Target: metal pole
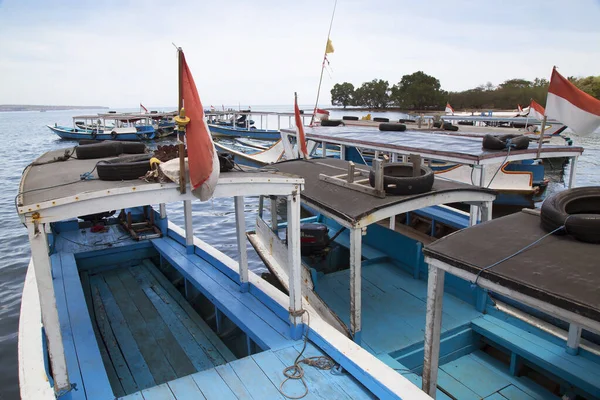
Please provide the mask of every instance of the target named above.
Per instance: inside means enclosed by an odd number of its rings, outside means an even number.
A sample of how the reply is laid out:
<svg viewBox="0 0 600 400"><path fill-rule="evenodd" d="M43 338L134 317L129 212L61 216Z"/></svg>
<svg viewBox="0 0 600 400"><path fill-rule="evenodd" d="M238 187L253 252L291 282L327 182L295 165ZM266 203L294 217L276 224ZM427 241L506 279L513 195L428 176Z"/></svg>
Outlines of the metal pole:
<svg viewBox="0 0 600 400"><path fill-rule="evenodd" d="M299 313L302 309L301 278L301 261L300 238L300 196L296 191L291 195L287 196L288 244L287 242L288 251L289 279L289 304L291 331L291 335L293 339L300 339L302 331L299 328L302 321L302 315Z"/></svg>
<svg viewBox="0 0 600 400"><path fill-rule="evenodd" d="M433 266L429 266L427 299L425 336L424 347L424 359L422 379L422 390L434 399L436 398L437 380L439 361L440 340L442 316L442 310L444 286L444 279L445 275L444 271Z"/></svg>
<svg viewBox="0 0 600 400"><path fill-rule="evenodd" d="M193 234L192 211L192 205L191 200L184 200L184 214L185 236L187 253L190 254L194 252Z"/></svg>
<svg viewBox="0 0 600 400"><path fill-rule="evenodd" d="M575 156L571 158L571 160L570 173L568 187L569 189L574 187L575 186L575 182L576 172L577 168L578 156Z"/></svg>
<svg viewBox="0 0 600 400"><path fill-rule="evenodd" d="M179 131L179 141L178 145L179 159L179 165L180 169L179 178L180 182L179 183L180 193L185 195L186 191L185 164L185 151L184 138L183 131ZM180 46L178 49L178 111L179 113L184 106L183 91L183 54L182 49Z"/></svg>
<svg viewBox="0 0 600 400"><path fill-rule="evenodd" d="M238 254L239 269L240 291L244 292L248 291L248 260L246 244L246 234L244 208L244 196L235 196L234 201L235 205L236 227Z"/></svg>
<svg viewBox="0 0 600 400"><path fill-rule="evenodd" d="M539 141L537 156L537 158L540 158L541 151L543 143L545 129L547 118L547 116L544 116L542 123L542 126Z"/></svg>
<svg viewBox="0 0 600 400"><path fill-rule="evenodd" d="M360 344L361 340L361 264L362 228L353 228L350 232L350 323L351 333L355 342Z"/></svg>

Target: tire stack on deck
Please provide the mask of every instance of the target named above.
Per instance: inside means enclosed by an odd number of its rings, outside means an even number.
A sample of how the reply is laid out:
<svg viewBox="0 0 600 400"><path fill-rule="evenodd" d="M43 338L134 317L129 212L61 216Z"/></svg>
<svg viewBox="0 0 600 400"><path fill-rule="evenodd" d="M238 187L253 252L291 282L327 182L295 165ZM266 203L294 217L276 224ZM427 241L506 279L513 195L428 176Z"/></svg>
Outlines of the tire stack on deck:
<svg viewBox="0 0 600 400"><path fill-rule="evenodd" d="M99 179L109 181L134 180L143 176L151 169L150 160L154 154L148 152L147 148L143 143L119 141L104 141L99 143L89 143L85 142L76 147L75 151L78 159L87 159L110 158L108 159L99 161L95 166Z"/></svg>

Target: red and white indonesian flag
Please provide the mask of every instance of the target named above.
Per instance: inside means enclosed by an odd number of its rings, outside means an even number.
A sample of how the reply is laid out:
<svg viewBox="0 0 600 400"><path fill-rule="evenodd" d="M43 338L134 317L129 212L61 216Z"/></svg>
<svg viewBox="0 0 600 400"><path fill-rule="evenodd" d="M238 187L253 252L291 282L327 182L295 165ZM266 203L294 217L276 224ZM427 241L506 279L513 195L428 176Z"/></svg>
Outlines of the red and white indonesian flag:
<svg viewBox="0 0 600 400"><path fill-rule="evenodd" d="M214 145L206 122L202 104L197 91L195 83L182 51L181 53L183 67L182 80L182 88L183 102L186 112L186 116L190 118L190 121L186 128L186 137L188 153L188 161L190 181L192 186L192 191L193 195L203 201L205 201L211 198L218 182L220 167L217 152Z"/></svg>
<svg viewBox="0 0 600 400"><path fill-rule="evenodd" d="M579 134L589 134L595 131L600 125L600 101L592 96L582 91L557 72L554 67L549 86L546 107L546 116L557 120L563 123Z"/></svg>
<svg viewBox="0 0 600 400"><path fill-rule="evenodd" d="M303 158L308 159L309 157L306 142L305 134L304 132L302 119L300 115L300 112L297 101L297 95L295 92L295 99L294 108L296 129L297 133L298 153L299 158Z"/></svg>
<svg viewBox="0 0 600 400"><path fill-rule="evenodd" d="M140 103L140 109L143 110L143 113L148 113L148 109Z"/></svg>
<svg viewBox="0 0 600 400"><path fill-rule="evenodd" d="M448 103L447 103L445 108L445 112L454 115L454 111L450 104Z"/></svg>
<svg viewBox="0 0 600 400"><path fill-rule="evenodd" d="M545 109L539 104L533 100L531 100L531 102L529 106L529 112L528 117L534 118L539 120L542 121L544 117L545 113Z"/></svg>

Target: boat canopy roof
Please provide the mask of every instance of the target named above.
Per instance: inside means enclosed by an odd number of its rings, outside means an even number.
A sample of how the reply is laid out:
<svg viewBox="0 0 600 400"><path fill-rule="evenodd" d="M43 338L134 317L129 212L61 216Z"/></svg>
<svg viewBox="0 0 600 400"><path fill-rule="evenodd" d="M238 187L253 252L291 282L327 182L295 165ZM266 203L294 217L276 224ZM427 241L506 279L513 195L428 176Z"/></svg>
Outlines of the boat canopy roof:
<svg viewBox="0 0 600 400"><path fill-rule="evenodd" d="M476 276L480 273L479 282L485 287L484 281L488 281L499 286L490 290L501 292L504 287L506 296L519 300L518 294L522 294L600 323L600 275L597 268L600 257L600 245L581 242L568 235L551 235L527 250L485 271L483 269L519 251L547 233L541 226L540 216L530 211L520 212L465 229L443 238L424 248L426 262L456 275L456 270L465 272L462 277L474 281ZM539 308L537 304L529 304L534 307Z"/></svg>
<svg viewBox="0 0 600 400"><path fill-rule="evenodd" d="M307 139L322 142L403 154L417 154L423 157L439 160L464 164L487 164L538 158L536 145L524 150L511 150L509 156L505 150L487 150L482 148L482 138L476 138L407 130L403 132L391 132L375 130L371 128L353 126L337 127L305 127L305 132ZM541 150L540 158L569 157L580 156L583 152L583 147L575 146L544 145ZM281 129L285 134L296 135L295 129Z"/></svg>
<svg viewBox="0 0 600 400"><path fill-rule="evenodd" d="M40 222L52 222L83 215L146 205L186 200L196 200L189 190L184 194L180 194L177 183L163 183L147 182L143 180L111 181L100 180L95 170L96 164L103 159L83 159L69 158L65 161L54 161L58 158L74 152L74 148L70 148L47 152L27 167L23 173L16 203L18 211L22 218L41 219ZM250 170L244 172L234 171L221 173L213 197L253 196L264 195L287 195L302 189L303 179L283 173L270 171L258 172ZM89 173L91 179L81 179L82 175Z"/></svg>
<svg viewBox="0 0 600 400"><path fill-rule="evenodd" d="M169 117L177 115L176 110L171 112L143 113L100 113L92 115L81 115L72 117L74 120L83 119L109 119L130 120L150 118L156 119L157 118Z"/></svg>
<svg viewBox="0 0 600 400"><path fill-rule="evenodd" d="M461 202L476 204L493 201L495 197L495 192L489 189L436 178L432 190L422 194L399 196L391 195L381 198L368 194L320 180L318 175L322 174L333 176L347 173L349 162L336 159L313 159L288 161L272 165L278 171L303 177L306 185L301 193L303 201L320 212L335 219L344 226L350 228L367 226L380 220L402 213L434 205ZM355 171L370 171L369 167L361 165L355 165Z"/></svg>

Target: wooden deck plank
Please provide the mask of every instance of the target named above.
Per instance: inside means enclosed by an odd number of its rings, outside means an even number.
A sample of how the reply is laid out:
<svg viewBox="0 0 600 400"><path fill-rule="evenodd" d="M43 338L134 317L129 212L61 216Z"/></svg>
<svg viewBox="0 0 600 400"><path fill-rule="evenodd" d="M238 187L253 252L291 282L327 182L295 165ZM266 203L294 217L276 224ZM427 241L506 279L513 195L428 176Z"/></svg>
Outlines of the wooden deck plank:
<svg viewBox="0 0 600 400"><path fill-rule="evenodd" d="M323 399L323 400L334 399L352 399L334 382L330 381L327 377L320 373L318 369L303 363L301 365L304 370L304 376L308 389L308 394L306 398ZM274 355L280 359L284 366L292 366L299 353L294 347L290 347L276 351ZM287 381L283 388L286 393L290 395L301 395L304 389L303 385L297 381L295 382ZM284 379L281 370L278 375L280 382Z"/></svg>
<svg viewBox="0 0 600 400"><path fill-rule="evenodd" d="M251 357L274 387L279 390L280 386L285 379L283 371L286 367L293 364L293 360L288 364L284 364L279 357L270 351L255 354ZM281 390L290 397L297 397L302 395L305 391L304 386L300 380L289 379L285 383ZM323 399L318 392L319 387L309 387L309 390L304 398L316 400ZM305 380L308 386L308 380L305 372ZM293 350L293 346L286 349L291 349ZM335 396L329 398L336 398Z"/></svg>
<svg viewBox="0 0 600 400"><path fill-rule="evenodd" d="M206 399L191 376L186 376L167 383L174 396L178 400L197 400Z"/></svg>
<svg viewBox="0 0 600 400"><path fill-rule="evenodd" d="M165 383L164 383L157 386L147 389L142 390L142 394L145 400L177 400L173 395L169 386Z"/></svg>
<svg viewBox="0 0 600 400"><path fill-rule="evenodd" d="M279 392L277 388L265 374L251 356L230 363L229 364L254 398L267 399L282 399L284 398Z"/></svg>
<svg viewBox="0 0 600 400"><path fill-rule="evenodd" d="M129 269L120 269L117 274L122 283L128 290L130 296L148 326L152 328L152 333L166 358L173 369L177 377L181 377L189 375L197 371L189 359L186 354L172 334L167 326L132 274Z"/></svg>
<svg viewBox="0 0 600 400"><path fill-rule="evenodd" d="M195 321L192 320L187 312L182 309L172 298L161 284L156 281L152 274L146 266L139 266L130 270L142 286L142 290L154 292L158 297L156 304L151 300L161 316L181 346L187 345L187 349L184 349L196 369L194 372L220 365L226 362L220 352L213 344L219 339L205 322L204 329L200 329L196 321L204 321L195 311ZM212 341L203 333L209 330L214 337ZM221 341L221 347L225 347ZM200 369L200 365L205 367ZM167 285L167 281L163 284ZM161 272L156 271L157 274Z"/></svg>
<svg viewBox="0 0 600 400"><path fill-rule="evenodd" d="M54 284L56 303L63 343L65 359L69 376L70 383L84 386L77 357L73 335L70 322L62 273L62 266L61 259L59 254L54 254L50 256L54 280ZM70 391L73 400L86 399L85 390Z"/></svg>
<svg viewBox="0 0 600 400"><path fill-rule="evenodd" d="M204 371L191 375L191 376L198 386L207 400L233 400L237 399L233 392L231 390L216 371L215 369L211 369Z"/></svg>
<svg viewBox="0 0 600 400"><path fill-rule="evenodd" d="M248 400L253 398L239 378L229 364L224 364L226 365L221 365L215 368L216 371L238 399L244 400Z"/></svg>
<svg viewBox="0 0 600 400"><path fill-rule="evenodd" d="M515 386L511 385L503 389L498 392L499 393L507 399L510 400L533 400L534 398L526 393Z"/></svg>
<svg viewBox="0 0 600 400"><path fill-rule="evenodd" d="M198 284L197 288L230 319L245 332L250 335L253 341L263 349L276 348L288 342L287 336L282 335L281 331L289 331L288 322L282 320L251 294L247 292L242 294L239 290L239 286L199 257L191 255L193 262L185 255L179 251L185 252L180 245L174 244L172 240L158 239L152 239L153 243L160 252L183 272L190 281Z"/></svg>
<svg viewBox="0 0 600 400"><path fill-rule="evenodd" d="M500 394L498 393L493 393L493 394L487 397L484 398L487 400L506 400L506 398Z"/></svg>
<svg viewBox="0 0 600 400"><path fill-rule="evenodd" d="M154 288L143 288L144 291L159 313L171 331L176 340L182 348L194 366L198 371L202 371L214 367L211 361L193 337L180 322L176 315L174 315L164 301L154 290Z"/></svg>
<svg viewBox="0 0 600 400"><path fill-rule="evenodd" d="M124 393L133 393L138 391L139 389L131 373L115 337L113 332L100 295L98 288L92 286L92 278L90 278L90 288L92 292L92 296L95 316L99 332L101 336L98 337L104 344L110 357L110 362L114 367L119 381L123 389Z"/></svg>
<svg viewBox="0 0 600 400"><path fill-rule="evenodd" d="M83 271L80 275L81 283L83 290L95 337L108 378L112 389L115 396L120 397L124 396L125 392L109 355L105 344L98 328L97 320L92 297L88 271Z"/></svg>
<svg viewBox="0 0 600 400"><path fill-rule="evenodd" d="M486 366L475 361L470 354L439 367L439 368L459 382L468 382L469 388L479 396L484 398L502 389L512 383L504 376L495 372Z"/></svg>
<svg viewBox="0 0 600 400"><path fill-rule="evenodd" d="M152 374L122 314L113 296L105 282L100 276L92 276L91 281L92 285L99 291L102 302L115 337L137 385L141 389L152 387L156 384Z"/></svg>
<svg viewBox="0 0 600 400"><path fill-rule="evenodd" d="M144 265L149 273L144 275L149 278L149 284L158 284L165 290L186 313L189 318L196 324L212 345L218 351L220 356L227 362L236 360L237 358L193 308L183 296L149 260L144 260ZM219 359L214 361L220 363ZM136 271L135 268L131 270ZM174 304L171 306L174 308Z"/></svg>
<svg viewBox="0 0 600 400"><path fill-rule="evenodd" d="M143 396L142 396L141 392L136 392L131 394L120 398L119 400L144 400Z"/></svg>
<svg viewBox="0 0 600 400"><path fill-rule="evenodd" d="M130 290L124 286L115 271L112 271L102 274L113 296L146 363L157 385L177 378L175 373L154 337L154 327L146 323L136 306L131 296Z"/></svg>
<svg viewBox="0 0 600 400"><path fill-rule="evenodd" d="M481 399L481 396L477 394L466 386L467 384L471 385L468 382L463 383L458 381L453 377L447 373L441 368L438 368L438 379L437 386L445 392L449 394L454 398L463 400L477 400Z"/></svg>
<svg viewBox="0 0 600 400"><path fill-rule="evenodd" d="M347 373L337 374L333 374L328 370L321 370L317 369L331 384L335 384L352 399L375 399L376 397L366 388L359 382ZM304 353L305 357L321 356L325 354L322 351L309 342ZM303 345L299 343L293 347L299 352Z"/></svg>

